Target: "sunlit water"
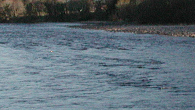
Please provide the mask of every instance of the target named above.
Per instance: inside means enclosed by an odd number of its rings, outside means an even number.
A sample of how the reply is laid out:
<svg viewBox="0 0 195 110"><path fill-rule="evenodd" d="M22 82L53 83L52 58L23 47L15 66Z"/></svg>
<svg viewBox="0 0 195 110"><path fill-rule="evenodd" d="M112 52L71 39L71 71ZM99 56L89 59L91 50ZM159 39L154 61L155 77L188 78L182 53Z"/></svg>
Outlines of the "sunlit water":
<svg viewBox="0 0 195 110"><path fill-rule="evenodd" d="M67 25L74 25L63 23L47 23L43 24L0 24L0 110L26 110L30 109L51 110L105 110L109 109L116 110L123 110L127 109L138 110L191 110L195 109L195 38L169 37L154 35L139 35L127 33L118 33L102 31L88 30L68 28Z"/></svg>

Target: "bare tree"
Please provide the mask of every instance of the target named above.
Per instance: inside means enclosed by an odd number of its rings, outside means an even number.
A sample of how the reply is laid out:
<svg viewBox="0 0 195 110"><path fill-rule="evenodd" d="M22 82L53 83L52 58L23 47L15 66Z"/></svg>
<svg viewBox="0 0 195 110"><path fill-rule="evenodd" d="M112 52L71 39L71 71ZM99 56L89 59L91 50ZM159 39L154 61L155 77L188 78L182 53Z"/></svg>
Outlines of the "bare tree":
<svg viewBox="0 0 195 110"><path fill-rule="evenodd" d="M12 16L12 12L10 4L6 4L3 8L3 12L4 18L5 20L9 20Z"/></svg>
<svg viewBox="0 0 195 110"><path fill-rule="evenodd" d="M16 17L24 13L25 10L23 2L19 0L14 0L16 1L13 1L11 5L13 16L14 17Z"/></svg>

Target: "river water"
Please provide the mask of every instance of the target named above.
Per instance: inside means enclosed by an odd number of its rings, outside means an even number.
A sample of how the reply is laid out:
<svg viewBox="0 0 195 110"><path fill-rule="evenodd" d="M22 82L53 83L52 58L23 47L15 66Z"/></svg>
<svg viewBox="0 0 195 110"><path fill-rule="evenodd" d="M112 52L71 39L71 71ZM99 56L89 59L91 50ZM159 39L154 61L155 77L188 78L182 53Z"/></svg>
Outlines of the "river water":
<svg viewBox="0 0 195 110"><path fill-rule="evenodd" d="M40 24L0 24L0 110L7 110L57 110L106 110L110 109L115 110L187 110L195 110L195 38L172 37L153 35L139 35L127 33L118 33L102 31L78 29L69 28L70 25L78 25L80 24L62 23L44 23Z"/></svg>

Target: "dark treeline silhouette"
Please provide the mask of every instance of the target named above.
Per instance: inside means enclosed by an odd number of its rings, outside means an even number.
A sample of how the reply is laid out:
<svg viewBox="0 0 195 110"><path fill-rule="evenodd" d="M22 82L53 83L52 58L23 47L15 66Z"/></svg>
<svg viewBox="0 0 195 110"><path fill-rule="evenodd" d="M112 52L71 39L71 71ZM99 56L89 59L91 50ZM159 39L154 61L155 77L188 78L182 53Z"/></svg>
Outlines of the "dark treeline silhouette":
<svg viewBox="0 0 195 110"><path fill-rule="evenodd" d="M185 24L195 23L195 0L145 0L145 1L138 5L134 5L130 4L123 7L118 10L118 13L119 19L125 20L131 22L137 22L143 24L170 24L187 23Z"/></svg>
<svg viewBox="0 0 195 110"><path fill-rule="evenodd" d="M0 22L57 22L76 21L99 20L120 20L129 22L133 22L143 24L168 24L172 23L176 24L181 23L185 23L189 24L191 23L195 23L195 0L141 0L144 1L136 5L136 0L133 0L128 4L118 6L117 3L119 0L98 0L91 2L93 0L70 0L67 2L57 2L57 0L42 0L34 2L28 2L28 0L21 0L24 6L23 12L20 12L21 7L16 5L12 5L8 4L0 7Z"/></svg>

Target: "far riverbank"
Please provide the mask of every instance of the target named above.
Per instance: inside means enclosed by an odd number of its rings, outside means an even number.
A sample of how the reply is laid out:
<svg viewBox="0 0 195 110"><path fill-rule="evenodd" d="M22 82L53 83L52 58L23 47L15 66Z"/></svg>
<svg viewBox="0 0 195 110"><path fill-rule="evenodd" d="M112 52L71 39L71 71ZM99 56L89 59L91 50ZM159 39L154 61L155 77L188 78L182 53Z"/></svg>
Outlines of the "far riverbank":
<svg viewBox="0 0 195 110"><path fill-rule="evenodd" d="M170 36L183 37L194 37L195 39L195 25L137 25L120 22L112 22L94 21L89 21L85 22L80 22L84 25L72 26L71 27L77 28L88 29L103 30L115 32L126 32L138 34L154 34Z"/></svg>

